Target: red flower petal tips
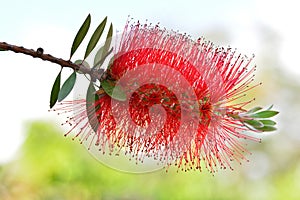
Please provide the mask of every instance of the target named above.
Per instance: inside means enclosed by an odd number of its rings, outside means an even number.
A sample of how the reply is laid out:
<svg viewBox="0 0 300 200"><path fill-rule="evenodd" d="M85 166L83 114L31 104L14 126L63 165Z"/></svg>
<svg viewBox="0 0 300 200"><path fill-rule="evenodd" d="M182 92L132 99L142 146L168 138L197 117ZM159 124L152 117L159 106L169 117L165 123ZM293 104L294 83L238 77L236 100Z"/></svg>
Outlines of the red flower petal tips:
<svg viewBox="0 0 300 200"><path fill-rule="evenodd" d="M261 112L274 112L269 109L265 111L258 111L262 108L247 111L244 107L254 100L252 99L244 102L240 100L246 92L259 84L252 85L255 68L250 65L253 58L247 58L237 54L229 48L228 49L216 47L210 42L200 39L193 41L190 36L166 30L156 26L127 23L119 42L115 46L114 58L106 72L105 83L111 86L114 90L110 93L106 89L103 81L94 101L83 99L63 102L56 110L60 112L74 112L67 122L71 124L72 128L66 135L78 128L74 138L80 137L82 142L89 139L89 147L96 145L102 153L123 153L132 156L142 165L143 160L150 158L155 160L163 166L177 165L181 170L200 169L204 166L213 173L219 168L232 168L232 161L240 162L246 159L244 154L249 152L245 149L242 139L249 139L255 141L261 140L251 135L251 132L260 132L268 126L259 118L266 118ZM114 98L120 96L120 91L125 99ZM270 113L269 117L278 113Z"/></svg>

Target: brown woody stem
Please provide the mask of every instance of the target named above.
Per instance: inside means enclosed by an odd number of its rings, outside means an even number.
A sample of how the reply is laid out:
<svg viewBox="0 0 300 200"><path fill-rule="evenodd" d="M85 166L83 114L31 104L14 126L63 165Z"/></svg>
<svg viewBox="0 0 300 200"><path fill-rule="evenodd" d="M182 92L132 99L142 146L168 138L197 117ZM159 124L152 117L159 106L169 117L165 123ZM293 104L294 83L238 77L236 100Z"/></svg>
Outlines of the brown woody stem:
<svg viewBox="0 0 300 200"><path fill-rule="evenodd" d="M57 58L49 54L43 54L43 51L40 47L38 50L28 49L21 46L19 46L8 44L4 42L0 42L0 49L12 51L16 53L21 53L27 55L29 55L35 58L39 58L43 60L58 64L59 65L62 67L68 67L73 69L77 71L79 70L84 73L87 74L88 74L93 78L100 80L103 72L103 70L101 74L101 71L98 72L84 66L85 65L80 65L76 64L69 60L65 60L60 58Z"/></svg>

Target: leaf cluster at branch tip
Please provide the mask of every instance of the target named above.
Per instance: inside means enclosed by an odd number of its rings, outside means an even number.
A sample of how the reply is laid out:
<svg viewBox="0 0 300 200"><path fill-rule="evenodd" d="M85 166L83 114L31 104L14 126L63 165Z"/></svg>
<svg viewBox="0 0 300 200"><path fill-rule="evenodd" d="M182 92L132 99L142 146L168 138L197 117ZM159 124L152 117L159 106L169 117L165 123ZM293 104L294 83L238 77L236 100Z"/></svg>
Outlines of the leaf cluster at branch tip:
<svg viewBox="0 0 300 200"><path fill-rule="evenodd" d="M93 51L101 37L107 22L107 18L106 16L98 26L91 37L87 46L83 60L75 60L75 64L85 68L85 73L87 69L88 70L95 70L95 66L101 66L106 58L112 51L112 48L109 52L113 30L113 26L111 24L106 37L105 43L102 48L99 49L95 57L95 61L97 60L97 63L94 63L93 69L89 65L85 60L89 55ZM56 78L52 87L50 98L50 108L52 108L56 103L61 101L65 99L69 95L73 88L75 84L77 75L75 73L82 73L79 68L79 71L74 71L66 80L60 88L62 68ZM89 13L88 15L78 31L73 41L70 53L70 60L84 39L90 27L91 21L91 16ZM87 98L90 98L89 93L92 89L91 84L88 89L88 94ZM91 77L91 80L94 80L94 77Z"/></svg>
<svg viewBox="0 0 300 200"><path fill-rule="evenodd" d="M240 114L239 117L239 118L242 122L244 124L250 129L253 129L265 132L268 132L277 130L275 126L276 124L276 122L272 120L268 119L269 118L273 117L279 113L278 111L271 110L273 106L271 106L267 109L262 111L262 107L256 107L252 109L251 109L245 113Z"/></svg>

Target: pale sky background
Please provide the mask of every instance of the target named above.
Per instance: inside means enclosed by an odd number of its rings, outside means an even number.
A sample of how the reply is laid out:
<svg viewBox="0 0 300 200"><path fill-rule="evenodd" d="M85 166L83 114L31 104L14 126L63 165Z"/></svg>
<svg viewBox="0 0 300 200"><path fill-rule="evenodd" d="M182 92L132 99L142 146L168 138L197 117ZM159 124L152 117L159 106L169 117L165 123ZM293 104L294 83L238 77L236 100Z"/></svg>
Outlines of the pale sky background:
<svg viewBox="0 0 300 200"><path fill-rule="evenodd" d="M61 1L56 0L48 1L37 0L17 1L7 1L1 0L0 7L0 41L35 49L39 47L44 48L45 52L61 58L68 59L72 42L75 35L88 13L91 13L92 19L91 30L94 30L104 17L108 15L108 20L114 24L115 29L122 31L128 15L142 22L148 21L154 23L160 22L161 26L190 34L195 38L202 36L212 40L216 44L227 47L229 45L235 48L240 52L251 56L253 52L259 58L259 47L263 41L259 36L260 27L265 26L274 31L279 38L278 45L280 60L286 71L296 78L300 76L299 57L300 32L298 20L300 16L298 2L289 0L282 1L266 0L244 1L240 0L218 1L181 0L165 1L159 0L143 1L139 0L113 1L90 0L84 1ZM39 119L56 121L55 115L48 112L49 106L49 96L54 79L61 68L57 65L10 52L0 52L1 71L0 76L1 99L0 104L1 116L0 121L1 125L0 138L0 163L11 160L22 142L26 129L26 122ZM74 59L82 57L86 42L84 43L81 50L75 54ZM222 40L215 40L214 34L220 37L225 32ZM210 32L209 37L203 34Z"/></svg>

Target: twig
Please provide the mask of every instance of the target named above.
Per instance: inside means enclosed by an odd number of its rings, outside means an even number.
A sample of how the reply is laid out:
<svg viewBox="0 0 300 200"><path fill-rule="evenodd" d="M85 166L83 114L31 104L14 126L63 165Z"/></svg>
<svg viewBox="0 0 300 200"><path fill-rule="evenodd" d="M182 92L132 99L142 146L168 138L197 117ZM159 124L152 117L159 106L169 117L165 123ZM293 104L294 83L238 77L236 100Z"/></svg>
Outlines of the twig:
<svg viewBox="0 0 300 200"><path fill-rule="evenodd" d="M79 70L84 73L90 75L93 79L95 78L99 80L103 79L101 77L103 73L102 69L101 71L91 70L91 69L84 66L85 65L80 65L76 64L69 60L65 60L60 58L57 58L49 54L43 54L43 49L41 48L36 49L38 50L29 49L19 46L8 44L4 42L0 42L0 49L12 51L16 53L21 53L27 55L29 55L35 58L39 58L43 60L58 64L62 67L68 67L73 69L77 71Z"/></svg>

